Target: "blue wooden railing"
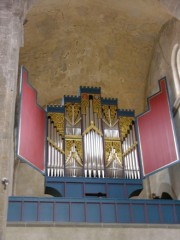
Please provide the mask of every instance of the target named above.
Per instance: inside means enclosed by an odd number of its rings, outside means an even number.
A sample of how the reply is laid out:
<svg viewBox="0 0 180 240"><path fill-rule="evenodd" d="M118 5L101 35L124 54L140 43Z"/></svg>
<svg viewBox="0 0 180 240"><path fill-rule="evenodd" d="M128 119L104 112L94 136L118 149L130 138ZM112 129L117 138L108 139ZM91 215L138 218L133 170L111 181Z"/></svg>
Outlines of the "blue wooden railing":
<svg viewBox="0 0 180 240"><path fill-rule="evenodd" d="M96 199L91 198L81 199L54 198L49 197L45 198L27 197L9 197L8 218L8 222L46 222L81 223L125 223L158 224L180 224L180 201L176 200L139 200L135 199L125 200L117 200L100 198Z"/></svg>

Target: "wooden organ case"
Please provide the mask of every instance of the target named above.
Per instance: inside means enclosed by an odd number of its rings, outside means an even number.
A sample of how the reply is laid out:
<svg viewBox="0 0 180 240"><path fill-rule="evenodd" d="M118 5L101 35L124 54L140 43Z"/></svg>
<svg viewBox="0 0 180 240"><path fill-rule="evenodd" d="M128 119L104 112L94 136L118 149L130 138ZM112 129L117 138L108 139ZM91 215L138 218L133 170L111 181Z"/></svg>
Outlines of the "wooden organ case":
<svg viewBox="0 0 180 240"><path fill-rule="evenodd" d="M165 78L159 81L160 91L148 99L148 110L135 118L134 110L128 110L118 109L117 99L102 98L101 93L101 89L94 87L80 87L79 92L77 96L64 96L61 105L48 105L45 110L38 106L36 100L36 93L27 81L28 75L26 69L22 66L21 77L21 96L18 149L18 156L21 160L25 161L45 175L45 193L58 197L71 198L79 198L86 199L90 197L96 198L97 200L101 197L108 199L127 199L140 193L143 187L142 182L143 178L149 175L173 164L179 161L177 146L170 107L168 99L168 94Z"/></svg>
<svg viewBox="0 0 180 240"><path fill-rule="evenodd" d="M142 189L141 182L135 127L135 120L134 111L130 110L122 110L118 109L118 103L116 99L101 98L101 88L85 87L80 87L79 96L64 96L61 106L47 105L47 112L48 123L47 132L47 156L46 179L46 192L53 194L53 189L59 192L60 196L65 196L66 192L64 187L72 189L69 191L78 197L97 196L100 194L107 197L116 194L117 184L124 185L124 180L135 180L134 184L129 184L129 193L133 190ZM124 197L123 191L121 191L121 197ZM72 184L73 180L77 183ZM73 193L74 189L77 190Z"/></svg>

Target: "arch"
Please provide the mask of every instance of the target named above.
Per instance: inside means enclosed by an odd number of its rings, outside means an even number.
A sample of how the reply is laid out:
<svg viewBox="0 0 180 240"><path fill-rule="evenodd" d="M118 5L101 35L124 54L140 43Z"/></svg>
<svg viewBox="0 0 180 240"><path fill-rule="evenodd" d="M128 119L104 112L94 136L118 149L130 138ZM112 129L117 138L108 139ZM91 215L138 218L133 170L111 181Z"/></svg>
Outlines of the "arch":
<svg viewBox="0 0 180 240"><path fill-rule="evenodd" d="M171 58L171 64L173 76L174 82L175 94L176 98L179 94L180 92L180 48L179 44L176 43L173 48Z"/></svg>

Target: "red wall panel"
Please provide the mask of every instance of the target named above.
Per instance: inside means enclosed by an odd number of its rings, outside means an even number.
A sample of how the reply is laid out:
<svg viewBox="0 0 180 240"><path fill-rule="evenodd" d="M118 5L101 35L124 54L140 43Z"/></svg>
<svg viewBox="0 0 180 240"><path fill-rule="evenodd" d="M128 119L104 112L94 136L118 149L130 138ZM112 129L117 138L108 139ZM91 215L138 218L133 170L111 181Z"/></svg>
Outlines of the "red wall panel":
<svg viewBox="0 0 180 240"><path fill-rule="evenodd" d="M170 165L178 160L178 154L177 147L175 139L174 132L169 105L167 89L165 80L160 80L160 92L152 96L149 100L149 110L137 118L137 123L138 127L140 150L141 155L143 170L143 175L145 176Z"/></svg>
<svg viewBox="0 0 180 240"><path fill-rule="evenodd" d="M37 105L36 98L36 91L29 85L27 81L28 75L27 71L22 67L21 76L21 97L20 116L19 129L18 154L20 158L26 161L32 165L40 171L44 171L45 149L44 151L45 143L45 119L46 115L44 110L39 106Z"/></svg>

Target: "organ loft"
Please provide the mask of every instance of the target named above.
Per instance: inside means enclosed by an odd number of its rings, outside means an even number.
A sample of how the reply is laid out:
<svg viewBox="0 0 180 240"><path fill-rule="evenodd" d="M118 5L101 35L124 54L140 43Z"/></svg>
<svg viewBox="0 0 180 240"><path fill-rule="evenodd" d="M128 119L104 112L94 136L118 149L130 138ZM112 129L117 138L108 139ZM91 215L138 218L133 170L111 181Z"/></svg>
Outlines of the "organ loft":
<svg viewBox="0 0 180 240"><path fill-rule="evenodd" d="M169 101L167 85L165 77L159 81L159 91L148 99L148 108L146 112L136 116L133 110L123 109L118 109L118 103L116 98L103 98L101 95L101 88L93 87L80 87L77 96L64 96L60 105L47 105L45 110L37 104L37 94L28 81L28 71L22 66L21 73L19 122L18 145L17 152L19 159L27 163L32 167L41 172L45 179L45 193L56 197L53 201L70 201L67 199L79 199L84 204L93 199L98 205L101 201L100 196L106 204L111 200L127 200L132 197L139 195L143 188L143 179L152 174L178 162L179 160L177 145ZM100 217L95 215L89 217L93 223ZM60 214L61 218L66 220L67 214ZM83 214L85 220L87 216ZM79 221L77 216L74 218ZM9 210L10 218L12 217Z"/></svg>

